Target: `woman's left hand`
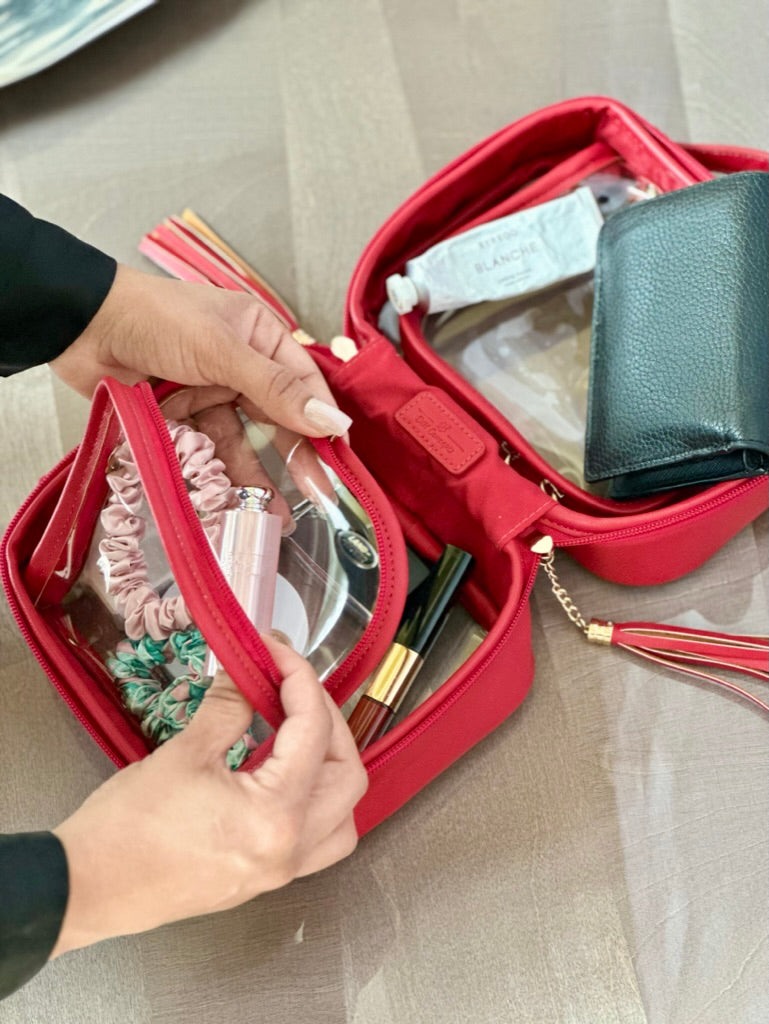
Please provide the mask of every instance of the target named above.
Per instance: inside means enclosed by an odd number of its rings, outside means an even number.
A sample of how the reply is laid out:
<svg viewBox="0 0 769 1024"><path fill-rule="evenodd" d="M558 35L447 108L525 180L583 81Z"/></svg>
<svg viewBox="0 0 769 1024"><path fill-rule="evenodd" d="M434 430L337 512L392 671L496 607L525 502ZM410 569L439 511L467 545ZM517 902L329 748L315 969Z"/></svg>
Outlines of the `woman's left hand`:
<svg viewBox="0 0 769 1024"><path fill-rule="evenodd" d="M228 389L253 419L264 419L306 436L345 435L352 420L338 408L326 382L308 352L294 340L289 330L265 304L248 294L162 278L118 264L115 280L103 303L85 331L50 365L60 378L83 395L90 396L102 376L109 375L129 385L153 376L183 384Z"/></svg>

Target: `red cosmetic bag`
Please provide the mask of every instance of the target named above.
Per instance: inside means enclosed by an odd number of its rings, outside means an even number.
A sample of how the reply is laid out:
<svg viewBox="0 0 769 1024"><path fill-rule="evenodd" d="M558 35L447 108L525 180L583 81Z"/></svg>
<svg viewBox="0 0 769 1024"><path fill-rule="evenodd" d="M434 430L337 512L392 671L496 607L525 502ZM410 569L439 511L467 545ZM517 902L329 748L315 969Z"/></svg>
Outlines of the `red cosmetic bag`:
<svg viewBox="0 0 769 1024"><path fill-rule="evenodd" d="M400 318L399 348L378 327L388 275L402 271L406 261L452 234L565 194L592 175L612 171L666 192L704 181L714 174L766 168L766 153L726 146L680 146L615 100L583 97L545 108L506 127L440 170L397 210L370 241L355 270L347 297L345 333L355 344L341 360L326 346L309 345L343 409L353 417L350 448L340 440L312 442L313 451L366 516L379 567L377 597L350 649L324 675L324 684L340 706L358 691L393 639L406 595L406 543L425 559L435 559L447 543L472 553L473 569L459 596L464 609L487 632L482 642L446 680L362 754L371 783L355 814L361 835L391 814L513 712L529 690L534 672L528 598L542 560L555 587L552 549L562 549L604 579L630 585L662 584L696 568L767 507L767 478L750 478L620 503L597 497L558 471L507 417L446 361L426 333L425 318L416 311ZM103 660L110 629L88 633L74 614L76 583L86 568L108 492L107 479L117 446L127 442L170 573L193 621L241 690L272 729L281 723L277 672L257 634L229 590L210 548L164 416L164 402L176 392L173 385L128 387L106 380L97 392L84 441L42 480L9 526L2 547L2 576L11 607L31 648L72 711L118 766L145 756L154 745L122 705ZM647 624L583 624L594 640L634 647L645 655L710 678L705 669L713 665L765 676L766 640L667 629ZM292 314L272 292L262 295L293 330L298 326ZM243 767L254 767L269 749L269 738L246 757ZM563 592L561 598L573 621L583 623Z"/></svg>

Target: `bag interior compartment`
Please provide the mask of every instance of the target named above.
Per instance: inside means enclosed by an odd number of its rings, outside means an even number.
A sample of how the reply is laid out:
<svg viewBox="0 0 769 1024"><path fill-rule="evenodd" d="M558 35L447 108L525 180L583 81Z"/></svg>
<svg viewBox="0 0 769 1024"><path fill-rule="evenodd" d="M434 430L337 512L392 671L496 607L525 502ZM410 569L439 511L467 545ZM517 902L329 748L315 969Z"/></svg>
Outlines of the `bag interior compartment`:
<svg viewBox="0 0 769 1024"><path fill-rule="evenodd" d="M428 379L456 393L456 376L476 390L516 432L505 438L516 458L531 462L532 453L548 467L546 477L561 495L579 499L592 488L584 480L584 453L589 377L591 324L593 303L593 273L563 281L532 294L469 305L453 311L425 316L420 325L414 316L403 327L400 338L405 359L424 369L419 353L427 345L447 367L445 374L436 360L428 361ZM605 217L657 189L651 182L634 177L632 171L615 157L614 161L604 161L602 171L583 177L584 168L571 168L569 176L561 176L554 187L561 196L584 184L589 187ZM668 499L664 496L634 504L634 510L657 507ZM608 512L627 511L626 506L599 500L599 506ZM554 198L552 187L536 197L534 204Z"/></svg>
<svg viewBox="0 0 769 1024"><path fill-rule="evenodd" d="M387 749L388 742L401 741L413 729L419 727L424 718L424 705L429 703L430 713L436 712L443 701L452 702L457 687L463 686L469 673L486 657L493 654L500 637L518 613L536 569L536 561L525 546L513 545L503 553L479 530L471 542L463 541L464 549L474 557L466 582L462 584L444 616L442 624L426 650L421 670L398 706L389 727L395 734L389 740L386 732L377 752ZM454 543L438 515L432 516L429 524L416 518L410 510L391 498L395 512L402 526L409 549L427 563L435 562L446 543ZM342 706L344 717L349 716L371 681L369 676ZM511 684L511 694L529 686L528 678ZM516 675L517 669L509 668L510 675Z"/></svg>
<svg viewBox="0 0 769 1024"><path fill-rule="evenodd" d="M591 492L584 478L584 452L593 292L592 273L560 282L533 294L479 303L446 312L422 316L416 311L401 318L398 342L405 360L429 383L445 389L504 444L519 473L544 486L578 512L616 516L653 510L678 501L681 490L629 502L616 502ZM600 209L609 216L629 203L659 193L659 188L599 142L521 188L471 222L476 227L490 218L568 193L583 185L589 186ZM426 250L422 245L405 255L405 260Z"/></svg>
<svg viewBox="0 0 769 1024"><path fill-rule="evenodd" d="M635 176L653 182L662 193L709 177L695 160L679 149L672 155L647 125L621 104L603 97L577 98L537 112L499 131L441 169L397 209L369 243L355 271L348 298L348 333L367 341L377 336L376 324L385 294L385 278L401 270L407 260L451 235L506 212L556 196L602 166L612 157L623 162ZM548 189L537 194L545 181Z"/></svg>
<svg viewBox="0 0 769 1024"><path fill-rule="evenodd" d="M404 357L427 382L445 389L507 447L518 472L534 482L545 485L571 508L589 515L618 516L653 510L678 501L681 491L632 502L616 502L591 493L585 484L582 465L593 282L588 277L569 280L537 295L429 317L422 324L416 311L401 318L399 339ZM684 151L674 153L653 130L619 104L599 97L572 101L537 113L505 129L446 166L400 207L373 238L355 271L348 299L348 330L364 345L381 336L380 315L385 299L385 279L404 270L405 264L437 243L496 218L549 201L587 183L592 189L600 209L613 212L619 193L610 182L637 184L638 190L654 195L709 177Z"/></svg>
<svg viewBox="0 0 769 1024"><path fill-rule="evenodd" d="M217 553L226 517L239 514L236 486L273 488L270 516L276 520L279 545L272 626L311 662L328 689L342 700L389 641L399 607L381 607L380 592L387 577L387 594L397 606L400 587L391 584L399 569L403 541L390 513L382 513L382 499L357 463L348 474L343 460L335 456L333 468L310 442L253 420L229 403L215 409L190 406L191 388L166 403L171 443L191 506L189 515L203 526L203 544ZM116 434L112 408L92 421L78 457L84 459L95 433L104 434L104 422L110 420L109 443L91 467L92 477L77 480L81 493L97 495L89 514L89 532L54 600L29 601L30 635L47 634L39 656L73 711L85 703L89 712L78 716L116 761L135 760L183 726L203 698L214 669L209 648L181 592L189 597L190 579L177 579L165 544L179 523L160 522L144 488L149 470L146 450L140 458L122 434ZM26 565L39 562L35 575L53 578L77 526L82 540L83 502L61 501L73 471L71 459L59 475L59 489L50 496ZM214 604L229 618L235 597L223 580L203 581ZM273 733L267 723L256 715L244 757ZM146 441L147 429L131 435Z"/></svg>

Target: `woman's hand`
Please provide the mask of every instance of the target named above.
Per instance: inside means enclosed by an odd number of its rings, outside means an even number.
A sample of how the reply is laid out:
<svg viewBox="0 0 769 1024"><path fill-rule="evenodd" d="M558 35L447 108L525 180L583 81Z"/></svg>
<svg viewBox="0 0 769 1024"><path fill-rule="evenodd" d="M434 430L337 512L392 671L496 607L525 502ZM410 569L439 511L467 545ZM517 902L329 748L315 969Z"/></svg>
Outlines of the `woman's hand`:
<svg viewBox="0 0 769 1024"><path fill-rule="evenodd" d="M278 730L271 755L252 773L230 771L224 763L227 749L249 726L253 710L225 674L219 673L189 727L143 760L122 770L96 790L71 817L54 830L66 850L70 879L69 899L60 934L52 956L111 937L146 930L180 919L233 907L255 896L331 865L352 852L358 840L351 811L366 790L367 778L347 724L306 661L289 649L266 636L265 641L282 675L281 698L287 717Z"/></svg>
<svg viewBox="0 0 769 1024"><path fill-rule="evenodd" d="M305 436L345 435L352 420L338 409L327 384L312 359L270 309L251 295L162 278L119 265L111 290L86 330L49 365L69 386L89 397L101 377L109 375L130 385L151 376L189 385L225 387L254 420L266 419Z"/></svg>

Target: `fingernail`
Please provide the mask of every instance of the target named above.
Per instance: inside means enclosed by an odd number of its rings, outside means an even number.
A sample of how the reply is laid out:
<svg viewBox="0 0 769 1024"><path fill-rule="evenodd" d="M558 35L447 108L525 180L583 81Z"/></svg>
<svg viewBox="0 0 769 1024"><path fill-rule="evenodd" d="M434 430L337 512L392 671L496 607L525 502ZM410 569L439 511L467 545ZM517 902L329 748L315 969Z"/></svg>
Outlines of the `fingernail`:
<svg viewBox="0 0 769 1024"><path fill-rule="evenodd" d="M304 407L304 414L307 420L316 428L323 431L328 435L339 436L347 432L353 420L339 409L319 399L313 397L308 400Z"/></svg>
<svg viewBox="0 0 769 1024"><path fill-rule="evenodd" d="M290 517L287 521L283 523L281 533L284 538L291 536L296 530L297 524L294 518Z"/></svg>
<svg viewBox="0 0 769 1024"><path fill-rule="evenodd" d="M316 345L317 341L301 328L298 328L292 332L292 336L300 345L305 346Z"/></svg>
<svg viewBox="0 0 769 1024"><path fill-rule="evenodd" d="M275 628L273 628L268 631L268 635L278 642L292 649L293 647L289 638L284 632Z"/></svg>

